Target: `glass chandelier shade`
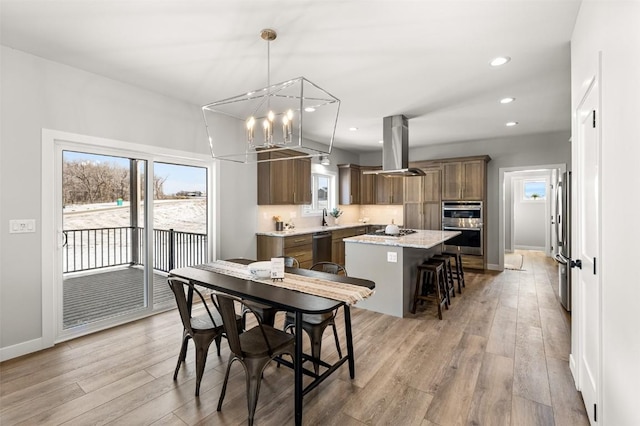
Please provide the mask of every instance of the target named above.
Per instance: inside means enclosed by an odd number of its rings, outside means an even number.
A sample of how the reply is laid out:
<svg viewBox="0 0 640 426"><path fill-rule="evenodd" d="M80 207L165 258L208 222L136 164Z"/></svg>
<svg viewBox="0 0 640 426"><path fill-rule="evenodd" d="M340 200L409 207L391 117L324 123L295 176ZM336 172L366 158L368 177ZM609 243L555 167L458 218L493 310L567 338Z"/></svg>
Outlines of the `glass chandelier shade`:
<svg viewBox="0 0 640 426"><path fill-rule="evenodd" d="M267 83L267 87L248 91L240 95L210 103L202 107L212 158L242 163L253 163L285 158L289 159L312 157L330 154L335 134L340 105L340 100L304 77L298 77L281 83L273 84ZM258 156L259 152L293 150L299 154L285 156ZM275 38L265 38L263 29L263 39L271 41ZM233 118L224 120L224 116Z"/></svg>

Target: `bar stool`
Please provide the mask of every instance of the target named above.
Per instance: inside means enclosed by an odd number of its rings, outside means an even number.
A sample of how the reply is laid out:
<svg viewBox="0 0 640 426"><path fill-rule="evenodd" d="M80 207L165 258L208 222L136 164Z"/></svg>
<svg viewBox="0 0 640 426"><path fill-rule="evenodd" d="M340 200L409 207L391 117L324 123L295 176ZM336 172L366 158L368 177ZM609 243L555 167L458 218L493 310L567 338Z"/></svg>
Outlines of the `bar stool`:
<svg viewBox="0 0 640 426"><path fill-rule="evenodd" d="M436 264L434 263L425 262L417 266L417 273L415 290L411 312L415 314L418 301L423 301L435 297L437 305L439 319L442 320L442 305L448 310L449 306L448 299L444 290L443 285L445 280L443 263ZM432 292L430 296L430 289Z"/></svg>
<svg viewBox="0 0 640 426"><path fill-rule="evenodd" d="M451 260L451 256L446 254L437 254L431 258L439 260L445 263L445 275L447 276L448 290L452 292L453 297L455 297L455 290L454 275L452 271ZM461 294L461 284L458 279L458 294Z"/></svg>
<svg viewBox="0 0 640 426"><path fill-rule="evenodd" d="M452 253L446 252L442 254L448 255L455 258L455 278L457 279L459 287L460 292L460 287L465 288L464 270L463 270L461 254L458 252Z"/></svg>
<svg viewBox="0 0 640 426"><path fill-rule="evenodd" d="M451 306L451 298L455 296L455 289L452 282L447 278L446 264L444 260L431 257L425 263L436 266L441 266L441 272L439 277L441 282L441 292L443 292L447 300L448 305Z"/></svg>

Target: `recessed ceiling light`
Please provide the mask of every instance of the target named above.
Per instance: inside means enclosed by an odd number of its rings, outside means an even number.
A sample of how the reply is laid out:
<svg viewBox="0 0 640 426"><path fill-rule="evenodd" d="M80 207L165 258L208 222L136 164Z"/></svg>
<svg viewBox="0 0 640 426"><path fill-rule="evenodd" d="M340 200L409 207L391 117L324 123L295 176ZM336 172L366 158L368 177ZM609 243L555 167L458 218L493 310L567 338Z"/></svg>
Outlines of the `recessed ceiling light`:
<svg viewBox="0 0 640 426"><path fill-rule="evenodd" d="M383 140L379 140L378 142L379 144L383 144L385 142Z"/></svg>
<svg viewBox="0 0 640 426"><path fill-rule="evenodd" d="M518 125L519 123L515 121L510 121L512 122L507 122L504 126L511 127Z"/></svg>
<svg viewBox="0 0 640 426"><path fill-rule="evenodd" d="M507 97L500 100L501 105L502 104L507 104L512 102L515 101L515 98L511 97Z"/></svg>
<svg viewBox="0 0 640 426"><path fill-rule="evenodd" d="M511 60L511 58L507 56L502 56L504 57L497 57L493 59L490 61L490 65L495 67L503 65L507 63Z"/></svg>
<svg viewBox="0 0 640 426"><path fill-rule="evenodd" d="M304 110L307 112L314 112L316 109L313 107L306 107Z"/></svg>
<svg viewBox="0 0 640 426"><path fill-rule="evenodd" d="M356 131L359 129L356 127L350 127L349 130L352 131Z"/></svg>

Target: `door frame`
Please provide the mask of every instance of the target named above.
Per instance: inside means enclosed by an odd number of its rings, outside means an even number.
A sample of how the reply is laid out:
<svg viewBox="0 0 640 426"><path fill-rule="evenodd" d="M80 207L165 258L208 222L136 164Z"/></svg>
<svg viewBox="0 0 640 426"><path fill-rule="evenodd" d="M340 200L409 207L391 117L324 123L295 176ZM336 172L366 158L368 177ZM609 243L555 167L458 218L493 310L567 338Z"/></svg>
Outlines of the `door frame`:
<svg viewBox="0 0 640 426"><path fill-rule="evenodd" d="M113 321L72 333L63 333L59 328L62 295L60 290L62 274L60 249L62 242L62 212L60 208L62 193L62 175L60 171L63 149L72 149L118 156L129 156L147 161L147 174L153 177L153 163L157 161L170 162L207 168L207 183L208 187L207 208L209 216L214 217L217 205L217 168L210 155L200 154L117 140L71 133L48 129L42 129L42 243L41 248L42 280L41 299L42 315L42 332L41 349L52 346L57 343L125 323L138 318L155 314L152 304L144 312L120 317ZM208 219L208 247L209 259L215 258L218 223ZM147 201L145 205L147 222L153 224L153 209ZM151 241L153 226L146 226L147 241ZM152 179L147 179L147 193L152 194ZM147 265L152 253L152 246L147 244Z"/></svg>
<svg viewBox="0 0 640 426"><path fill-rule="evenodd" d="M499 205L498 210L499 214L498 233L498 253L499 265L489 265L489 269L504 271L504 256L505 244L504 240L505 236L505 212L505 173L523 171L550 169L561 169L561 172L566 171L567 165L565 162L560 164L535 165L523 166L503 167L499 168L498 191L498 195Z"/></svg>

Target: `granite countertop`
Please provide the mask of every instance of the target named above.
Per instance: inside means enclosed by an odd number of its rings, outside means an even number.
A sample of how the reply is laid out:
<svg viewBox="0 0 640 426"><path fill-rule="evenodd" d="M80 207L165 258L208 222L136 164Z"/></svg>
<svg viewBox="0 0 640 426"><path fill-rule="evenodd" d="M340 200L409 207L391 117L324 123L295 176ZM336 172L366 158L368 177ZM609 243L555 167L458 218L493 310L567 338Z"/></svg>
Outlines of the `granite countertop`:
<svg viewBox="0 0 640 426"><path fill-rule="evenodd" d="M415 233L400 237L389 236L385 235L363 235L346 238L342 241L346 243L372 244L377 245L426 249L434 247L455 236L462 233L458 231L417 230Z"/></svg>
<svg viewBox="0 0 640 426"><path fill-rule="evenodd" d="M331 231L349 228L353 228L357 227L373 225L369 223L348 223L338 225L322 226L302 228L296 228L291 230L277 231L256 232L256 235L260 235L276 237L284 237L307 234L326 231Z"/></svg>

